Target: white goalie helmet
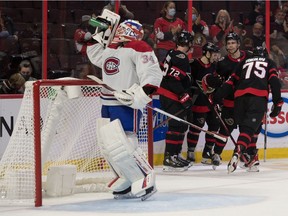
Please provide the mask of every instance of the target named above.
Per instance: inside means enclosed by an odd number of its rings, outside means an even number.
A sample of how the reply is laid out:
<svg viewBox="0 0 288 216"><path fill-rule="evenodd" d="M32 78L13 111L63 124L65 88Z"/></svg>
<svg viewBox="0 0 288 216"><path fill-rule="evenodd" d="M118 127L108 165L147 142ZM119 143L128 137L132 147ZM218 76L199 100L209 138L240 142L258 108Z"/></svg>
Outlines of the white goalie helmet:
<svg viewBox="0 0 288 216"><path fill-rule="evenodd" d="M142 40L144 33L142 26L138 21L128 19L130 20L126 20L119 25L117 29L114 37L113 42L117 43L120 42L125 42L138 40Z"/></svg>

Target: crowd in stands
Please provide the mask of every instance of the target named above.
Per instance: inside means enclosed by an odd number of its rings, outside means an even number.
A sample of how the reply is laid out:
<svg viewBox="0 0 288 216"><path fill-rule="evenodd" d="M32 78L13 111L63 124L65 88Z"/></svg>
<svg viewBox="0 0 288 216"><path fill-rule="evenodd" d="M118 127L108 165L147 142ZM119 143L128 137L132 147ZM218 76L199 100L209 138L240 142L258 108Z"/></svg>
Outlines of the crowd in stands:
<svg viewBox="0 0 288 216"><path fill-rule="evenodd" d="M121 21L125 19L135 19L140 21L144 28L144 40L154 49L159 61L163 60L168 50L175 48L175 35L182 30L187 30L188 19L192 19L194 41L192 57L197 58L202 55L202 46L208 41L213 42L219 46L223 56L227 53L222 41L229 32L234 31L240 36L243 50L251 51L256 46L265 46L265 12L265 1L241 1L236 8L234 1L219 1L217 5L214 1L193 1L192 17L188 17L187 2L183 1L121 1L119 12L121 16ZM93 29L88 23L91 18L100 15L104 8L114 11L115 1L48 1L48 78L55 78L66 75L84 79L88 73L101 77L101 70L90 64L85 52L86 46L92 39ZM0 1L0 79L7 80L15 73L19 73L19 64L24 60L29 62L33 71L33 77L40 80L42 73L42 3L35 1ZM276 62L279 70L283 72L282 76L285 84L288 61L288 1L271 2L270 26L271 48L270 57Z"/></svg>

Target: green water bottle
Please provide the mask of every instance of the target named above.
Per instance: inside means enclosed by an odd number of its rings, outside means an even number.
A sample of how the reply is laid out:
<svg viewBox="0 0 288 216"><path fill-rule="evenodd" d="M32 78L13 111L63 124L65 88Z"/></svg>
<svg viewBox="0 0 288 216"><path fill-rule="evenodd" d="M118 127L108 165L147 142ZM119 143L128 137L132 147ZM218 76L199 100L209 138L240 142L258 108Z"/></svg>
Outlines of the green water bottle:
<svg viewBox="0 0 288 216"><path fill-rule="evenodd" d="M94 27L98 27L102 29L100 30L104 30L108 29L111 24L108 20L98 17L96 18L91 18L89 21L89 25L93 26Z"/></svg>

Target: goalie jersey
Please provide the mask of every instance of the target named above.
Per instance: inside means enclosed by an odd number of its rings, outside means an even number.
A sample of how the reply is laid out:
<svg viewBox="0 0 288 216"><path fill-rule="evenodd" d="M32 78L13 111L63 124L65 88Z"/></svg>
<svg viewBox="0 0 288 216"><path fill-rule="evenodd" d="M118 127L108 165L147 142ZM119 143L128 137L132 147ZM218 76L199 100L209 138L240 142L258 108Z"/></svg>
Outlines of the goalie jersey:
<svg viewBox="0 0 288 216"><path fill-rule="evenodd" d="M121 43L111 43L105 50L101 44L94 44L87 47L87 54L91 62L102 69L103 82L110 86L116 90L121 90L130 88L135 82L142 87L146 86L158 88L159 87L163 76L156 56L151 47L145 41L131 41L125 44ZM101 97L103 105L122 105L113 95L110 91L103 88Z"/></svg>

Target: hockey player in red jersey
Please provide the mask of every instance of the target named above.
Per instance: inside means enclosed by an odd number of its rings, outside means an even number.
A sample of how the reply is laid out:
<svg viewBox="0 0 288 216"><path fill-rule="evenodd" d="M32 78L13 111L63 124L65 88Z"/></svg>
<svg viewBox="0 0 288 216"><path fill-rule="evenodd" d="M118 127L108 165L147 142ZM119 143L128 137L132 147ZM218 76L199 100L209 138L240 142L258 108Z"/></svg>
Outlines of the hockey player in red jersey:
<svg viewBox="0 0 288 216"><path fill-rule="evenodd" d="M132 20L127 20L119 24L113 38L114 21L118 19L116 15L109 11L104 11L107 15L102 15L95 20L101 24L100 32L96 31L93 37L98 43L92 45L87 47L87 54L91 62L102 69L103 82L117 91L111 92L111 90L102 88L101 92L102 106L102 117L97 123L97 137L103 155L116 175L115 179L107 186L113 191L114 199L131 198L140 198L143 200L156 192L155 179L155 174L153 169L149 164L143 152L138 146L137 132L143 108L152 100L149 95L156 91L160 85L163 75L156 56L152 49L146 42L142 41L143 33L142 25L138 21ZM108 25L108 28L103 28Z"/></svg>
<svg viewBox="0 0 288 216"><path fill-rule="evenodd" d="M185 110L178 115L179 118L186 118L189 111L188 108L192 106L192 101L189 94L191 84L189 75L190 71L189 62L187 54L192 45L193 39L192 35L188 32L182 31L177 38L177 48L170 50L167 54L165 59L161 65L162 69L165 74L161 83L161 87L157 90L160 95L160 101L162 109L167 112L173 114L183 109ZM165 149L163 167L163 171L186 171L189 165L189 162L180 157L183 142L187 128L187 126L178 121L172 119L168 123L168 131L166 132Z"/></svg>
<svg viewBox="0 0 288 216"><path fill-rule="evenodd" d="M272 60L268 58L268 54L265 48L261 47L256 47L253 52L253 57L246 59L239 64L227 82L221 86L212 97L215 103L219 103L223 97L227 96L229 93L234 92L235 102L234 116L240 132L232 158L228 165L228 172L230 173L236 170L239 159L242 158L248 168L259 163L257 151L248 157L244 157L243 153L246 151L247 147L251 142L253 135L259 131L259 127L261 127L262 120L267 109L268 96L270 87L272 95L273 106L269 117L275 117L280 113L283 102L281 95L281 86L280 81L277 75L277 69L275 64Z"/></svg>
<svg viewBox="0 0 288 216"><path fill-rule="evenodd" d="M209 89L202 85L202 80L210 75L215 77L216 69L216 63L218 59L220 48L214 44L209 42L202 47L203 53L202 57L193 61L190 65L191 69L192 85L193 86L200 89L199 94L192 108L193 115L192 119L189 119L192 123L202 128L204 127L205 121L208 126L208 130L213 132L217 132L219 128L219 121L214 111L212 110L207 97L207 94L209 94L213 91L215 87L219 87L222 83L220 79L214 79L214 83L210 83ZM187 136L188 149L187 156L187 160L195 162L195 157L194 152L199 139L200 131L194 128L190 127ZM205 146L202 153L202 164L211 164L212 150L215 142L215 138L207 133L205 136Z"/></svg>

